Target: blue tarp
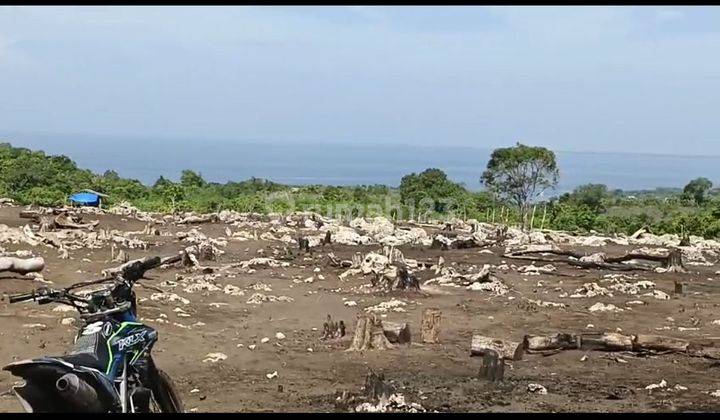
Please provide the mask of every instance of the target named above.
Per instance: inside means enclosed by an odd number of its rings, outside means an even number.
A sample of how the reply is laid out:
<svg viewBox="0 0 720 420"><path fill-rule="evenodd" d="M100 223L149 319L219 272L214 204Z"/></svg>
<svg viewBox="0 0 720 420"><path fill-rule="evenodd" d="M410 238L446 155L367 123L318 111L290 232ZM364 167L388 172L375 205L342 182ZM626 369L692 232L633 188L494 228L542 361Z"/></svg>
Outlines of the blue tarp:
<svg viewBox="0 0 720 420"><path fill-rule="evenodd" d="M85 206L99 206L100 202L100 197L95 194L84 192L74 194L69 197L70 201L77 204Z"/></svg>

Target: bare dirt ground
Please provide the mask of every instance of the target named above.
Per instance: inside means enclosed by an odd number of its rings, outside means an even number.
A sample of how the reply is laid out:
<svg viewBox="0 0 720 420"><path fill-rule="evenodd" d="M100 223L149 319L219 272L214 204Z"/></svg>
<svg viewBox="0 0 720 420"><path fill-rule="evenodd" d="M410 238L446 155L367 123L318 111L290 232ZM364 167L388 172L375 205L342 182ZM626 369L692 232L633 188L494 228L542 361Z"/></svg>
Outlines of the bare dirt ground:
<svg viewBox="0 0 720 420"><path fill-rule="evenodd" d="M672 297L668 300L621 294L583 298L564 298L587 282L600 282L609 271L580 269L557 263L558 272L578 277L557 276L553 274L525 275L511 269L496 272L511 291L502 297L461 287L436 287L426 293L397 291L387 294L353 292L354 288L370 281L360 276L339 280L338 275L347 269L330 266L327 254L332 251L338 259L351 259L353 254L381 250L379 245L355 246L333 244L316 247L310 255L297 254L290 267L258 268L253 272L217 277L214 282L244 289L243 297L216 291L185 292L179 287L171 291L190 300L188 305L150 300L154 290L137 286L139 317L160 332L153 354L159 366L174 378L187 410L206 412L331 412L347 409L336 406L336 397L344 391L359 393L369 369L382 373L409 400L429 411L474 412L478 411L589 412L720 411L720 397L709 395L719 388L720 361L680 354L641 356L593 351L568 350L553 355L525 354L521 360L508 362L503 383L493 384L477 377L482 358L468 356L472 334L522 341L524 334L549 334L592 330L656 334L688 339L720 337L720 293L720 278L714 274L718 266L689 266L687 274L640 272L637 279L649 280ZM5 298L0 304L0 361L3 365L18 359L63 354L71 344L77 327L61 325L61 319L73 315L30 303L9 305ZM388 311L384 320L410 323L414 342L384 351L348 352L356 317L367 307L395 298L406 303L402 312ZM4 244L6 251L29 249L46 260L44 278L59 286L99 277L100 270L119 265L110 261L110 248L70 250L70 259L59 259L57 250L45 246L29 247L25 244ZM399 246L405 257L435 264L442 255L446 265L457 267L510 264L526 265L531 262L502 259L503 248L490 248L491 254L477 248L443 251L418 245ZM250 239L246 241L229 241L217 264L238 262L258 256L258 249L282 248L282 243ZM173 254L187 246L173 236L137 236L152 244L146 251L129 249L130 258ZM442 310L440 344L422 344L419 336L422 310L433 307ZM127 217L106 214L85 216L86 220L99 220L101 227L126 231L142 230L146 223ZM0 273L0 293L13 294L41 286L37 281L10 273ZM9 390L17 379L4 371L0 372L0 412L21 412L21 407ZM321 341L322 326L328 314L349 326L345 339ZM187 276L187 268L154 269L143 283L157 287L163 281L175 281L178 274ZM293 298L293 302L246 303L259 283L271 288L263 293ZM0 207L0 224L19 228L28 221L18 218L18 207ZM192 226L210 237L223 236L226 225L220 222ZM591 312L587 309L597 302L616 305L623 312ZM564 304L565 308L523 305L524 298ZM688 294L673 295L673 280L688 282ZM542 384L547 390L546 396L528 392L528 383ZM203 361L209 353L224 353L228 358L217 362ZM164 232L188 231L189 226L158 226ZM415 272L421 282L437 276L429 270ZM615 245L602 248L602 252L625 252L628 247ZM646 386L666 380L667 387L647 391ZM628 307L626 302L640 299L647 304ZM314 276L313 282L294 281ZM355 301L357 306L347 306L344 301ZM177 306L189 315L181 316Z"/></svg>

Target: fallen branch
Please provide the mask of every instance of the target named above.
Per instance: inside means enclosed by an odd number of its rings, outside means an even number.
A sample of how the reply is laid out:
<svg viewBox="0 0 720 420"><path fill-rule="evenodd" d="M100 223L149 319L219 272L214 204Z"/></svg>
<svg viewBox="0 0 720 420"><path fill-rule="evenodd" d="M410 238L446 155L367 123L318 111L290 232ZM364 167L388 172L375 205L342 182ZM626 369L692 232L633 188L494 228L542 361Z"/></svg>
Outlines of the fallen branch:
<svg viewBox="0 0 720 420"><path fill-rule="evenodd" d="M580 349L585 350L621 351L628 351L633 350L633 336L609 332L605 332L601 333L586 333L580 335Z"/></svg>
<svg viewBox="0 0 720 420"><path fill-rule="evenodd" d="M692 342L687 340L664 336L643 334L633 335L627 335L611 332L595 332L591 333L573 334L559 333L547 336L531 335L525 335L523 342L526 353L554 354L563 350L575 349L588 350L596 350L612 352L619 351L626 352L662 354L681 353L706 357L710 354L714 358L720 355L720 339L705 339ZM478 352L493 346L485 344L487 340L479 340L477 344ZM476 335L473 339L473 347L476 347Z"/></svg>
<svg viewBox="0 0 720 420"><path fill-rule="evenodd" d="M506 252L503 257L511 259L539 261L554 263L564 263L585 269L604 269L614 271L651 271L656 268L650 265L634 264L627 264L626 261L639 260L657 262L669 272L683 272L682 254L679 249L674 249L666 254L653 254L635 251L619 256L608 256L603 253L597 253L590 255L583 254L570 250L565 250L553 245L545 245L543 246L531 246ZM532 254L550 254L569 258L554 258L541 255L530 255Z"/></svg>
<svg viewBox="0 0 720 420"><path fill-rule="evenodd" d="M216 222L219 220L217 214L210 214L206 215L200 216L195 215L191 215L184 218L178 221L177 220L177 224L196 224L212 222Z"/></svg>
<svg viewBox="0 0 720 420"><path fill-rule="evenodd" d="M559 333L549 336L540 336L526 335L523 340L525 348L528 353L552 350L576 349L580 347L579 337L571 334Z"/></svg>
<svg viewBox="0 0 720 420"><path fill-rule="evenodd" d="M686 340L654 335L637 334L633 343L633 348L636 350L669 351L682 353L687 352L690 342Z"/></svg>
<svg viewBox="0 0 720 420"><path fill-rule="evenodd" d="M55 217L54 222L56 227L60 228L69 229L92 229L99 224L99 219L89 223L79 223L83 219L80 217L72 217L65 213L61 213Z"/></svg>

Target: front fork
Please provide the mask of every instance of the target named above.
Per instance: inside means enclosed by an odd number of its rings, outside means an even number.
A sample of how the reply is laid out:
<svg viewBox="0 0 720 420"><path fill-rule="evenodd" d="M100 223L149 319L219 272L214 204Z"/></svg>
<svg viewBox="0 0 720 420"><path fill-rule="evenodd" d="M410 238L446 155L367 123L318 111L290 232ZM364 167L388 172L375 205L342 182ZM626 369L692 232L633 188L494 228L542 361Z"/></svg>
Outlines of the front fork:
<svg viewBox="0 0 720 420"><path fill-rule="evenodd" d="M119 384L120 391L121 411L123 413L128 413L128 369L127 356L125 355L122 359L122 372L119 379L120 383ZM132 402L129 403L132 405Z"/></svg>
<svg viewBox="0 0 720 420"><path fill-rule="evenodd" d="M129 378L128 374L131 366L129 362L130 354L124 354L122 358L121 367L121 374L117 380L119 387L119 392L121 404L121 413L133 413L137 410L132 399L132 395L129 395L128 388ZM149 386L155 373L155 366L150 356L147 356L146 358L139 360L133 364L140 375L139 375L142 385L146 387Z"/></svg>

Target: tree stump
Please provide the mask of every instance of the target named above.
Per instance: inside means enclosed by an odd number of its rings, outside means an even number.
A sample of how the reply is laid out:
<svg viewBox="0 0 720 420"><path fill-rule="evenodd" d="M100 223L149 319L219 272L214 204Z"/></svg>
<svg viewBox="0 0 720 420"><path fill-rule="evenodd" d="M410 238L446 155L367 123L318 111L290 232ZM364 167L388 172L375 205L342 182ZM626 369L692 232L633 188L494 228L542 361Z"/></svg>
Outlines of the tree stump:
<svg viewBox="0 0 720 420"><path fill-rule="evenodd" d="M384 333L382 322L374 313L369 315L359 315L357 321L353 339L350 347L345 351L383 350L390 349L394 347L388 340Z"/></svg>
<svg viewBox="0 0 720 420"><path fill-rule="evenodd" d="M304 251L306 253L310 253L311 251L310 250L309 241L308 239L304 237L300 237L299 239L298 237L298 243L300 251Z"/></svg>
<svg viewBox="0 0 720 420"><path fill-rule="evenodd" d="M406 323L386 322L382 322L384 333L390 343L405 344L409 344L411 341L411 335L409 325Z"/></svg>
<svg viewBox="0 0 720 420"><path fill-rule="evenodd" d="M40 224L39 233L43 234L48 231L54 230L55 226L55 221L52 217L46 216L40 216L39 219L39 226Z"/></svg>
<svg viewBox="0 0 720 420"><path fill-rule="evenodd" d="M674 285L674 293L677 295L683 295L687 293L686 283L680 282L682 281L675 280Z"/></svg>
<svg viewBox="0 0 720 420"><path fill-rule="evenodd" d="M484 379L494 382L503 380L504 374L504 360L495 350L488 350L483 357L482 366L479 373L479 376Z"/></svg>
<svg viewBox="0 0 720 420"><path fill-rule="evenodd" d="M679 244L679 246L690 246L690 239L688 234L686 233L684 233L681 238L681 240Z"/></svg>
<svg viewBox="0 0 720 420"><path fill-rule="evenodd" d="M205 260L216 260L217 256L214 248L211 243L207 241L202 241L198 246L198 255L200 259Z"/></svg>
<svg viewBox="0 0 720 420"><path fill-rule="evenodd" d="M421 327L421 332L422 342L427 343L439 343L440 326L442 313L439 309L424 309Z"/></svg>
<svg viewBox="0 0 720 420"><path fill-rule="evenodd" d="M667 269L667 272L685 272L684 266L682 260L682 251L678 248L673 248L669 253L666 260L663 263L663 267Z"/></svg>
<svg viewBox="0 0 720 420"><path fill-rule="evenodd" d="M112 260L112 262L126 263L130 260L129 256L124 250L120 249L118 253L116 254Z"/></svg>
<svg viewBox="0 0 720 420"><path fill-rule="evenodd" d="M395 391L393 387L385 382L385 378L383 373L376 374L374 371L370 370L366 376L364 390L366 397L372 400L376 400L383 397L388 397L394 393Z"/></svg>
<svg viewBox="0 0 720 420"><path fill-rule="evenodd" d="M331 244L332 240L332 236L330 231L327 231L325 234L323 241L323 245L327 245Z"/></svg>
<svg viewBox="0 0 720 420"><path fill-rule="evenodd" d="M400 262L396 262L392 264L394 264L397 268L397 279L395 287L397 289L403 290L408 289L420 290L420 286L419 281L415 275L409 271L408 265Z"/></svg>
<svg viewBox="0 0 720 420"><path fill-rule="evenodd" d="M352 257L352 268L357 268L361 266L364 258L362 254L358 252L356 252Z"/></svg>
<svg viewBox="0 0 720 420"><path fill-rule="evenodd" d="M344 337L346 332L344 323L341 319L339 322L334 322L328 313L327 320L323 325L323 333L320 340L334 339Z"/></svg>

